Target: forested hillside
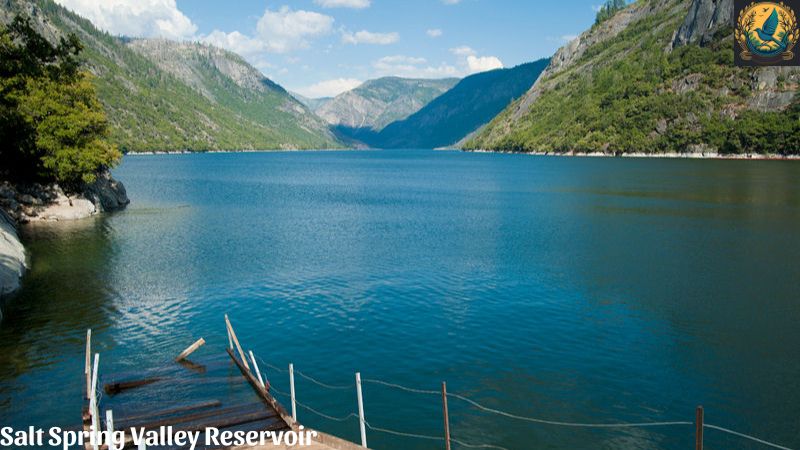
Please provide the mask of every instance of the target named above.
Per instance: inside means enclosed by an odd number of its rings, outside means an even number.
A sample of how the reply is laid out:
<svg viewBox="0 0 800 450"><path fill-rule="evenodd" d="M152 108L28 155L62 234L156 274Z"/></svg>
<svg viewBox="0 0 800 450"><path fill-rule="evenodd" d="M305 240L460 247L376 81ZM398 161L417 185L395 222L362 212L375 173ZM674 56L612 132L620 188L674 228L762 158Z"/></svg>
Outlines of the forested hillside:
<svg viewBox="0 0 800 450"><path fill-rule="evenodd" d="M392 123L375 135L366 137L367 144L382 148L436 148L456 144L500 113L510 102L524 94L533 84L548 64L550 60L545 59L507 69L500 69L476 74L466 77L450 90L438 97L406 119Z"/></svg>
<svg viewBox="0 0 800 450"><path fill-rule="evenodd" d="M240 149L316 148L341 146L323 122L282 88L264 77L235 54L205 45L171 43L164 41L139 41L116 37L98 30L88 21L49 0L7 0L0 12L0 23L7 24L18 14L29 17L42 34L53 40L70 33L76 34L85 47L81 55L88 70L94 74L93 82L108 116L110 127L110 141L124 151L154 151Z"/></svg>
<svg viewBox="0 0 800 450"><path fill-rule="evenodd" d="M467 144L465 148L525 152L565 152L644 153L683 152L738 154L751 152L777 154L800 153L800 104L797 93L800 82L800 70L791 67L739 68L734 66L733 41L733 0L641 0L619 11L607 10L608 16L558 52L540 79L526 95L511 105Z"/></svg>

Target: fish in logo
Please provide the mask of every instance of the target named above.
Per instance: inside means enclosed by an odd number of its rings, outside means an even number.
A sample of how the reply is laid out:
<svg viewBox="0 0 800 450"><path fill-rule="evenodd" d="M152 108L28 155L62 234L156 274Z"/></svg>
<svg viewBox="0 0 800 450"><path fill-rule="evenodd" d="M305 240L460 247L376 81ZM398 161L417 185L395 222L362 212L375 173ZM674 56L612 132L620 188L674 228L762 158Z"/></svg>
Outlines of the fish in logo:
<svg viewBox="0 0 800 450"><path fill-rule="evenodd" d="M790 6L783 2L753 2L740 9L735 26L735 38L739 48L739 56L742 61L749 61L761 65L766 65L790 62L795 59L794 48L797 43L799 33L797 20L795 12Z"/></svg>

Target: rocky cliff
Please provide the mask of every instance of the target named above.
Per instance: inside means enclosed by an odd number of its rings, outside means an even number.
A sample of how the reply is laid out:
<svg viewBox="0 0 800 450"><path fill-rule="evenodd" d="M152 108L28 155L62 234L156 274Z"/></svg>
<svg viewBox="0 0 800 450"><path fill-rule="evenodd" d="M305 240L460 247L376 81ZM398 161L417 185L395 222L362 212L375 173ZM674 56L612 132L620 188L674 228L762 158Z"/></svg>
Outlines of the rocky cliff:
<svg viewBox="0 0 800 450"><path fill-rule="evenodd" d="M783 155L800 153L800 105L797 94L800 83L800 71L796 68L737 68L733 62L733 0L649 0L636 2L607 21L593 27L559 50L548 68L523 98L511 105L465 146L469 149L529 152L600 152L612 154L638 153L771 154Z"/></svg>
<svg viewBox="0 0 800 450"><path fill-rule="evenodd" d="M26 269L26 265L25 250L19 239L14 221L0 208L0 300L17 290L20 284L20 280ZM0 319L2 319L2 310L0 307Z"/></svg>
<svg viewBox="0 0 800 450"><path fill-rule="evenodd" d="M733 25L734 15L734 0L696 0L692 2L687 15L673 40L673 47L694 43L708 44L711 40L715 31L721 27Z"/></svg>
<svg viewBox="0 0 800 450"><path fill-rule="evenodd" d="M407 79L395 77L387 77L368 81L353 90L341 94L321 105L316 111L319 116L333 126L342 128L380 130L390 123L403 119L416 112L455 85L458 79L427 80L423 79Z"/></svg>

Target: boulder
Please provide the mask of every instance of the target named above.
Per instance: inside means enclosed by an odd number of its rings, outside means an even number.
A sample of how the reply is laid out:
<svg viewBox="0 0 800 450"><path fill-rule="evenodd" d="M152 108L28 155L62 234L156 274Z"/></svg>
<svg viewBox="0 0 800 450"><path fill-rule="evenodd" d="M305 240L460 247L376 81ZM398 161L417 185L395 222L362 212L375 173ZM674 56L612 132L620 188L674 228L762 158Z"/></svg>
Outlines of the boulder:
<svg viewBox="0 0 800 450"><path fill-rule="evenodd" d="M130 203L124 185L119 181L112 178L110 172L106 171L98 175L95 182L87 186L84 196L92 201L97 207L99 211L109 212L122 209Z"/></svg>
<svg viewBox="0 0 800 450"><path fill-rule="evenodd" d="M0 211L0 298L4 297L12 293L18 289L20 285L20 280L26 269L26 261L24 248L18 237L14 222L1 208Z"/></svg>

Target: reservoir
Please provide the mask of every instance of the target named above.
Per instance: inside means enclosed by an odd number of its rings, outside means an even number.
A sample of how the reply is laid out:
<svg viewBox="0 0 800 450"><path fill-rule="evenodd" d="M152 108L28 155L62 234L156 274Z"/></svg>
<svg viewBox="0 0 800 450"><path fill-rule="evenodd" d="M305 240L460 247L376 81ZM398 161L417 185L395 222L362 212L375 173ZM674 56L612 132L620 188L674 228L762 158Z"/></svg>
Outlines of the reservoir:
<svg viewBox="0 0 800 450"><path fill-rule="evenodd" d="M101 373L134 371L172 358L200 336L209 343L196 354L220 359L227 344L223 315L229 314L240 340L275 368L293 367L335 389L297 378L297 399L318 411L339 419L357 410L353 375L435 392L445 380L449 391L511 414L557 421L600 423L693 421L696 406L705 406L705 421L794 448L800 447L800 161L579 158L409 150L399 151L293 152L126 156L113 175L125 184L132 202L126 211L76 223L26 227L21 231L32 262L21 292L6 306L0 330L0 421L5 426L79 426L82 401L85 332L92 327L94 348L101 353ZM611 429L559 427L488 413L453 398L449 405L452 435L462 441L508 448L694 448L694 426ZM372 426L413 434L442 436L441 397L364 383L365 416ZM301 408L297 417L305 425L358 442L358 420L332 420ZM442 449L442 443L368 430L371 448ZM755 444L712 430L706 430L707 449L750 449ZM288 375L266 367L267 376L278 390L288 393Z"/></svg>

